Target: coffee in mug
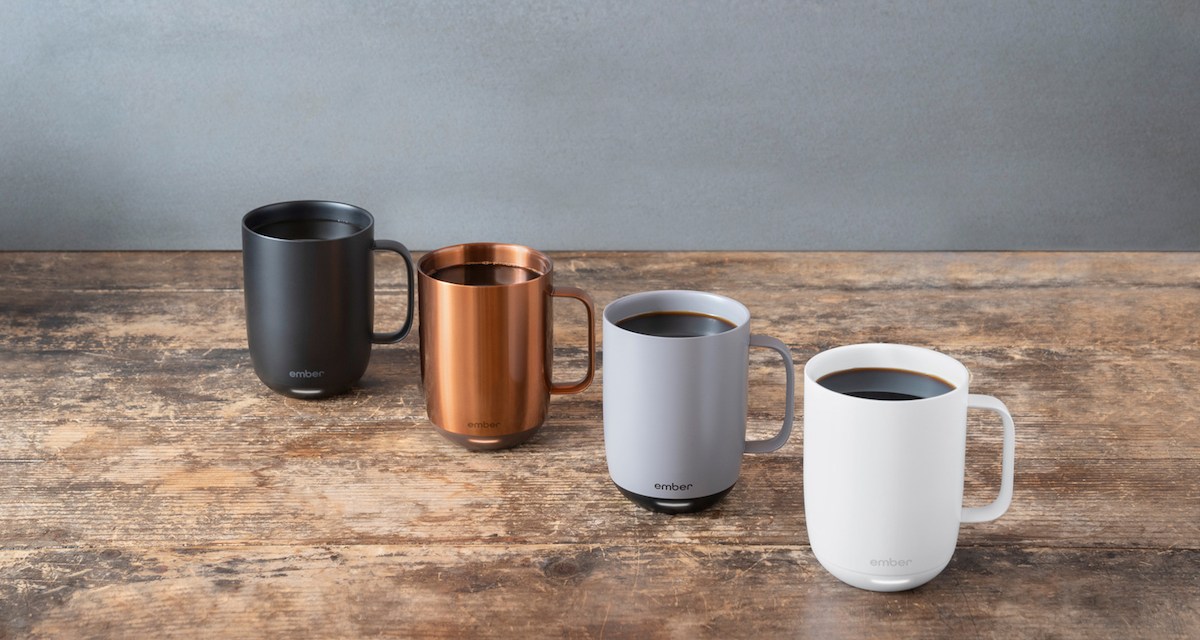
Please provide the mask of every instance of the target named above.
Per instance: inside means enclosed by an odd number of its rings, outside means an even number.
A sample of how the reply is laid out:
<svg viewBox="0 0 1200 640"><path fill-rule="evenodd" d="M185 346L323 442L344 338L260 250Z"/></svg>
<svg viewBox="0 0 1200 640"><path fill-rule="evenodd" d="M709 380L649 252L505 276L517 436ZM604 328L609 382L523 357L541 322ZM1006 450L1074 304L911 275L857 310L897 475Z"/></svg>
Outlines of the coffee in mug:
<svg viewBox="0 0 1200 640"><path fill-rule="evenodd" d="M456 264L442 268L431 274L434 279L447 283L471 286L483 286L504 285L525 282L535 279L541 275L535 270L515 265L484 263L474 263L472 264Z"/></svg>
<svg viewBox="0 0 1200 640"><path fill-rule="evenodd" d="M953 385L937 377L917 372L899 369L879 368L858 368L831 373L820 378L816 382L823 387L842 394L868 399L896 401L922 399L938 396L953 390Z"/></svg>
<svg viewBox="0 0 1200 640"><path fill-rule="evenodd" d="M351 236L362 231L362 228L351 222L331 219L284 219L271 222L256 227L252 230L260 235L283 240L334 240Z"/></svg>
<svg viewBox="0 0 1200 640"><path fill-rule="evenodd" d="M736 328L732 322L723 318L700 313L681 311L667 311L641 314L619 321L616 326L626 330L645 335L668 337L697 337L718 334Z"/></svg>

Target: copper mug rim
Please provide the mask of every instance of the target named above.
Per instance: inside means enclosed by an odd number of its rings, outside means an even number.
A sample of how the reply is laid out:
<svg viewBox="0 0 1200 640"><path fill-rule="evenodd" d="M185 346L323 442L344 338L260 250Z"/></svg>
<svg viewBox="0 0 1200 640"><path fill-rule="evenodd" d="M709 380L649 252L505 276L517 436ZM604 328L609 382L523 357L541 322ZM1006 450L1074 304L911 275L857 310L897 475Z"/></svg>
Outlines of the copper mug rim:
<svg viewBox="0 0 1200 640"><path fill-rule="evenodd" d="M527 246L514 244L478 242L453 245L430 251L420 258L417 265L420 274L436 281L442 286L474 288L522 286L537 283L553 271L553 262L549 257L541 252ZM533 271L537 276L521 282L494 284L467 284L451 282L437 278L434 274L445 268L469 264L485 264L517 267Z"/></svg>

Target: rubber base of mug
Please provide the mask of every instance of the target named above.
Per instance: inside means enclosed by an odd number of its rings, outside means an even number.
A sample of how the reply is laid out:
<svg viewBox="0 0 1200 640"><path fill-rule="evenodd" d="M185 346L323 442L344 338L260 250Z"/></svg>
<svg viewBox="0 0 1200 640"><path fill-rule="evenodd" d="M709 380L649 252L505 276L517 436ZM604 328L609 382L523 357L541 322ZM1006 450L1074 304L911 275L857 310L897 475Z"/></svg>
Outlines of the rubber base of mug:
<svg viewBox="0 0 1200 640"><path fill-rule="evenodd" d="M275 392L288 397L303 399L320 399L342 394L350 390L350 387L335 389L305 388L299 388L277 385L266 385Z"/></svg>
<svg viewBox="0 0 1200 640"><path fill-rule="evenodd" d="M832 563L822 562L817 555L818 562L832 575L848 585L864 590L880 592L893 592L910 590L926 584L941 573L946 565L935 569L901 575L880 575L851 570Z"/></svg>
<svg viewBox="0 0 1200 640"><path fill-rule="evenodd" d="M613 483L623 495L639 506L651 511L670 514L692 513L702 511L715 505L733 489L732 485L728 488L715 494L701 497L680 499L674 498L660 498L641 495L628 490Z"/></svg>
<svg viewBox="0 0 1200 640"><path fill-rule="evenodd" d="M437 432L450 441L469 450L494 450L510 448L526 442L539 430L540 426L509 434L490 436L471 435L451 432L434 425Z"/></svg>

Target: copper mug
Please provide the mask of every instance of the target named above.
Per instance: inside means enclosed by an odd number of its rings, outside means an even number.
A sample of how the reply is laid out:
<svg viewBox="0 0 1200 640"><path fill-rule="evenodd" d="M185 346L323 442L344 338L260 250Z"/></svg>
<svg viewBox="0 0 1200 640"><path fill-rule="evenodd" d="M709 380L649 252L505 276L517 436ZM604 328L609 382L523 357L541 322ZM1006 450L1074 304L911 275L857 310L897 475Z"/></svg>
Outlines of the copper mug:
<svg viewBox="0 0 1200 640"><path fill-rule="evenodd" d="M421 373L429 419L444 437L469 449L502 449L527 441L544 422L551 394L579 393L587 388L593 379L595 363L594 309L591 298L581 288L553 286L553 263L546 255L527 247L512 244L476 243L446 247L427 253L418 262ZM552 382L553 330L552 298L565 297L578 300L587 308L587 373L581 380L568 383Z"/></svg>

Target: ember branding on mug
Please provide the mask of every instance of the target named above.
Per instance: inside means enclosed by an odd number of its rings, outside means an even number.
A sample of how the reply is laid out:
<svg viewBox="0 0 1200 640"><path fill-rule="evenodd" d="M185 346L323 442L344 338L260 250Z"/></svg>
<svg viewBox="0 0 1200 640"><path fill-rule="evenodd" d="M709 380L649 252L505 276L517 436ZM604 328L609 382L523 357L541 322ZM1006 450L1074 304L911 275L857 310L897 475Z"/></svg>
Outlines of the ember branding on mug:
<svg viewBox="0 0 1200 640"><path fill-rule="evenodd" d="M793 416L793 369L788 347L776 339L749 333L750 311L737 301L716 294L694 291L653 291L629 295L610 304L603 313L604 366L603 403L605 447L610 476L623 495L644 508L669 513L696 512L718 503L738 480L743 452L764 453L779 449L789 438ZM783 422L778 434L765 441L746 441L749 350L751 346L773 349L781 355L788 380Z"/></svg>
<svg viewBox="0 0 1200 640"><path fill-rule="evenodd" d="M928 349L896 344L862 344L835 348L814 356L805 366L804 462L803 466L806 524L813 553L829 572L848 584L868 590L896 591L914 588L936 577L947 565L955 549L960 522L981 522L996 519L1006 511L1012 499L1015 431L1012 419L1005 405L992 396L968 394L969 372L958 360ZM962 507L968 407L996 412L1003 422L1002 480L998 498L986 507Z"/></svg>

